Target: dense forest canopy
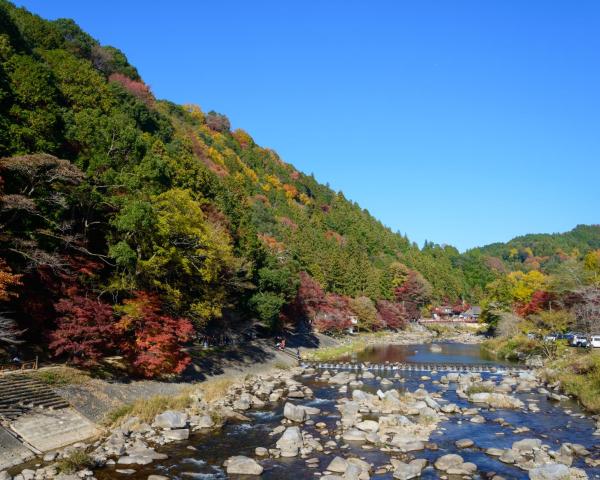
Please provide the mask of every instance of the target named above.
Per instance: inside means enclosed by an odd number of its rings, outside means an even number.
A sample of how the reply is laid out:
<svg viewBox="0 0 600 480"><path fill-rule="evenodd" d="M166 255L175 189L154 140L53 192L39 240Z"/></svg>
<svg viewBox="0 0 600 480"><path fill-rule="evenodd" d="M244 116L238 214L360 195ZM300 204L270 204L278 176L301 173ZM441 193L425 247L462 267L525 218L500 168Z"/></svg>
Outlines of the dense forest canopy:
<svg viewBox="0 0 600 480"><path fill-rule="evenodd" d="M85 364L116 348L130 357L132 365L147 376L185 368L186 359L173 353L196 332L212 329L235 329L245 322L256 319L275 329L304 319L323 330L343 330L350 315L358 316L362 329L397 328L433 304L444 302L480 302L486 286L513 270L550 270L567 259L580 258L600 247L600 226L580 226L567 234L527 236L460 254L454 247L427 243L422 248L386 227L358 205L283 161L274 151L257 145L246 131L232 130L227 116L192 105L180 105L157 99L121 50L102 45L68 19L49 21L0 0L0 294L6 338L47 339L54 352ZM98 342L109 333L115 342Z"/></svg>

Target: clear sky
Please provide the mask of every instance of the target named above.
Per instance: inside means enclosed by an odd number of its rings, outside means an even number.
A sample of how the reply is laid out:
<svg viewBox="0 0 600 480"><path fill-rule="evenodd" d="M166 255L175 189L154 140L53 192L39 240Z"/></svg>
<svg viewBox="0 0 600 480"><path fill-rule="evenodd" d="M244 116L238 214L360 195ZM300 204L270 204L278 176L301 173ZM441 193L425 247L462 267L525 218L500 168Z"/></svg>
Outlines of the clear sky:
<svg viewBox="0 0 600 480"><path fill-rule="evenodd" d="M158 97L225 113L234 126L247 130L259 144L277 149L283 159L347 195L389 226L421 244L425 239L456 245L460 250L526 233L566 231L580 223L600 223L600 1L442 0L213 1L20 0L16 2L46 18L71 17L100 42L121 48Z"/></svg>

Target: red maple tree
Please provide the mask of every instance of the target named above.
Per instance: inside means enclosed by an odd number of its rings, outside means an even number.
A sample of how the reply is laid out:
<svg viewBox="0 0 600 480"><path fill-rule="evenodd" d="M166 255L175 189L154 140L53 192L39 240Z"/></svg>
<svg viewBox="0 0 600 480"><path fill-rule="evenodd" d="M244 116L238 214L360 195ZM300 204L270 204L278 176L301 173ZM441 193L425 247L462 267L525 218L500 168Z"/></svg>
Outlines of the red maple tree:
<svg viewBox="0 0 600 480"><path fill-rule="evenodd" d="M50 340L49 347L53 352L55 356L67 356L69 361L76 364L87 366L96 365L102 357L111 351L116 345L116 332L112 306L106 303L80 295L76 295L71 298L65 298L58 301L54 306L58 316L56 323L56 329L50 333Z"/></svg>
<svg viewBox="0 0 600 480"><path fill-rule="evenodd" d="M119 329L123 335L121 349L130 362L136 372L147 378L155 377L166 374L181 373L191 361L189 355L183 351L183 344L189 340L193 331L193 326L188 319L172 317L161 312L159 297L154 294L138 291L132 299L125 301L122 309L124 314L118 324Z"/></svg>
<svg viewBox="0 0 600 480"><path fill-rule="evenodd" d="M320 309L316 312L313 324L316 330L320 332L340 333L352 326L351 316L352 312L349 306L349 299L345 296L334 294L327 294L324 303L321 304Z"/></svg>
<svg viewBox="0 0 600 480"><path fill-rule="evenodd" d="M517 306L515 310L521 316L526 316L537 313L542 310L548 309L550 303L554 300L554 296L550 292L538 290L533 293L531 298L529 302Z"/></svg>
<svg viewBox="0 0 600 480"><path fill-rule="evenodd" d="M394 330L404 328L406 321L406 313L402 305L385 300L377 300L376 306L383 328L391 329Z"/></svg>

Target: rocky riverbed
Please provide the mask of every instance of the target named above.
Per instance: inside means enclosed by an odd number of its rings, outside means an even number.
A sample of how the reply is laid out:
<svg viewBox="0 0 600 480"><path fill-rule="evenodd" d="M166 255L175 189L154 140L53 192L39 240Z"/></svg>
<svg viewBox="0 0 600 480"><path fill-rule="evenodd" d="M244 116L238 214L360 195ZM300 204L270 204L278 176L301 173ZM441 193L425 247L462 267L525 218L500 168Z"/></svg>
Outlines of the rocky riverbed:
<svg viewBox="0 0 600 480"><path fill-rule="evenodd" d="M362 360L353 371L296 368L250 377L235 383L219 398L208 403L200 391L191 391L189 407L183 410L162 412L147 423L134 416L111 431L107 437L90 445L76 445L46 456L19 473L12 472L15 480L133 479L138 480L251 478L344 480L434 478L450 479L469 478L495 479L530 478L539 480L600 478L600 421L587 415L559 391L559 384L543 385L534 371L508 374L369 370ZM477 345L430 344L401 347L402 361L419 358L420 352L438 355L437 360L454 359L480 361ZM92 464L71 474L58 474L61 457L70 457L72 450L87 450ZM6 473L0 473L0 480L12 478ZM377 359L379 352L373 351L370 358Z"/></svg>
<svg viewBox="0 0 600 480"><path fill-rule="evenodd" d="M222 398L210 403L194 393L191 406L185 410L164 412L147 423L131 417L106 438L86 447L94 466L69 475L58 474L56 460L82 445L72 447L63 452L46 455L44 463L15 475L15 480L95 478L101 480L126 478L150 480L236 477L246 475L275 479L294 477L340 480L435 478L491 478L573 479L596 478L600 475L599 426L557 391L558 385L542 385L535 374L527 372L509 375L444 373L390 372L381 377L370 371L317 371L310 368L298 368L250 378L233 385Z"/></svg>

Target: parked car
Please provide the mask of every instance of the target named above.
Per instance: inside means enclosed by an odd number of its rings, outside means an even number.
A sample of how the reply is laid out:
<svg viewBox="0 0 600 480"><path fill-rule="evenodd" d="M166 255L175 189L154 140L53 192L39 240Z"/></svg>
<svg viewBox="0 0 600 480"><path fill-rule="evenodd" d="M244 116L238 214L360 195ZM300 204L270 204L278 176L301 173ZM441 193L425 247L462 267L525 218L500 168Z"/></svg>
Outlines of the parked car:
<svg viewBox="0 0 600 480"><path fill-rule="evenodd" d="M549 334L544 337L544 341L549 342L555 342L559 337L559 335L554 333L550 334Z"/></svg>
<svg viewBox="0 0 600 480"><path fill-rule="evenodd" d="M584 335L578 334L574 334L570 340L569 339L569 343L571 346L580 347L587 347L589 343L587 337Z"/></svg>
<svg viewBox="0 0 600 480"><path fill-rule="evenodd" d="M596 348L600 348L600 335L592 335L590 339L590 346Z"/></svg>

